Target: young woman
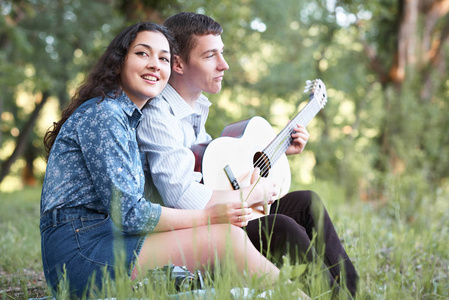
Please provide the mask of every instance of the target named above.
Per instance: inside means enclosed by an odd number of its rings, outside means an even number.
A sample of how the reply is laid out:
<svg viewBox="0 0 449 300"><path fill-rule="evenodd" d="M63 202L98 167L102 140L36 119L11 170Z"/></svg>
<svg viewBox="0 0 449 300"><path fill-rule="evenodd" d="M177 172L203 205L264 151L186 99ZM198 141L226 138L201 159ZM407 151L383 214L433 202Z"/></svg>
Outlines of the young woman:
<svg viewBox="0 0 449 300"><path fill-rule="evenodd" d="M139 23L125 29L112 41L83 84L79 87L70 104L62 113L62 117L46 134L44 140L48 162L41 198L41 218L40 223L43 266L46 279L52 290L56 291L65 269L71 292L79 296L85 293L91 279L100 288L105 269L114 278L118 262L114 259L117 253L124 253L127 272L134 280L140 271L169 264L185 265L192 270L225 257L226 242L231 239L234 259L239 268L255 274L268 273L268 278L275 281L280 271L255 249L242 229L228 224L229 220L240 226L245 226L252 215L246 204L217 204L205 210L179 210L162 207L143 198L144 176L136 139L136 130L142 117L141 109L145 103L160 93L167 83L171 69L170 62L174 42L164 27L151 23Z"/></svg>

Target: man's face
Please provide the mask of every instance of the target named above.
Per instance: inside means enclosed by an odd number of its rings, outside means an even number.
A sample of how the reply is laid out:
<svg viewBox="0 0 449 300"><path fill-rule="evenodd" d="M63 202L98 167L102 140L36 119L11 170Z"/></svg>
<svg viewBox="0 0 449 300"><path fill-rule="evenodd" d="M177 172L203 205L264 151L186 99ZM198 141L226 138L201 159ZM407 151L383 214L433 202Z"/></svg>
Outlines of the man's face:
<svg viewBox="0 0 449 300"><path fill-rule="evenodd" d="M183 65L183 78L188 81L188 85L191 89L191 92L198 93L204 92L213 94L218 93L221 89L221 85L224 73L229 67L223 56L224 45L220 35L217 36L210 34L209 35L199 36L196 37L196 44L190 54L189 61Z"/></svg>

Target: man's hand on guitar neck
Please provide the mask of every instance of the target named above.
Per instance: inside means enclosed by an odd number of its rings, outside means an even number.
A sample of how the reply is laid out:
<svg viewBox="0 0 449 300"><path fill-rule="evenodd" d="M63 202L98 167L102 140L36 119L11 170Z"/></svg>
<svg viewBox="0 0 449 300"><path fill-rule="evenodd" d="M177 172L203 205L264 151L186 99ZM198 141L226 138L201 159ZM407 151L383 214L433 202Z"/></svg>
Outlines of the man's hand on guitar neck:
<svg viewBox="0 0 449 300"><path fill-rule="evenodd" d="M309 134L307 130L304 126L300 125L298 125L293 128L294 132L295 131L292 135L292 140L293 138L292 144L288 147L286 151L286 155L298 154L302 153L306 145L309 138Z"/></svg>

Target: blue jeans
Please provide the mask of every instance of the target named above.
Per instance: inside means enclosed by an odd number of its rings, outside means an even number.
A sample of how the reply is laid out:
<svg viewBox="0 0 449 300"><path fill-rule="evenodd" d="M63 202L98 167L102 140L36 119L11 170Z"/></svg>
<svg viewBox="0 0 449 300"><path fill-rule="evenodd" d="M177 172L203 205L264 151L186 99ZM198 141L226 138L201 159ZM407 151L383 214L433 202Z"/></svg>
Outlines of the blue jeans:
<svg viewBox="0 0 449 300"><path fill-rule="evenodd" d="M58 285L63 277L64 269L65 268L71 294L81 297L87 290L92 282L101 290L103 276L105 271L109 274L111 279L115 279L115 272L126 272L129 277L133 267L145 239L147 235L132 235L124 233L114 224L109 216L82 207L74 208L56 209L41 216L40 224L43 267L47 282L52 290L53 294L57 291Z"/></svg>

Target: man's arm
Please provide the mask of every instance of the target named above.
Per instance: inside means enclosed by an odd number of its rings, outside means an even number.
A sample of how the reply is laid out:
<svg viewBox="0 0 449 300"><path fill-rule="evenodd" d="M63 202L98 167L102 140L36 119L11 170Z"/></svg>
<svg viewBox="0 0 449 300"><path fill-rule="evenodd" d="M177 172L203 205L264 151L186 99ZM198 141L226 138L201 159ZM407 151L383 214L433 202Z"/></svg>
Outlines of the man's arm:
<svg viewBox="0 0 449 300"><path fill-rule="evenodd" d="M204 209L212 195L212 191L199 182L201 179L201 174L194 172L194 168L195 158L189 147L184 144L184 129L181 122L176 117L171 114L168 106L162 102L157 105L149 105L143 109L144 119L139 126L138 133L139 149L145 154L145 158L149 164L149 168L151 173L151 177L146 174L146 180L152 180L155 186L158 190L166 206L170 207L186 209Z"/></svg>

